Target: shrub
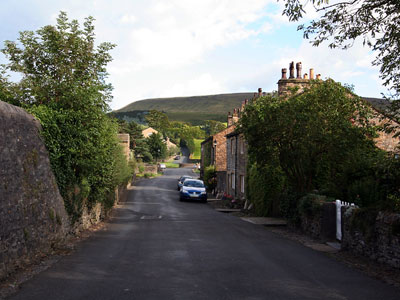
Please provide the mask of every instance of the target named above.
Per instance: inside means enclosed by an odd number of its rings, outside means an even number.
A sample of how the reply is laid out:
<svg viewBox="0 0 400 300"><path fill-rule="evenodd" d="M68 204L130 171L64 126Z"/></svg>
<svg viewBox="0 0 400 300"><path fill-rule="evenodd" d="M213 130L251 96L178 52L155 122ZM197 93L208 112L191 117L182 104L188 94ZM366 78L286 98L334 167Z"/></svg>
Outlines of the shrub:
<svg viewBox="0 0 400 300"><path fill-rule="evenodd" d="M280 215L280 200L281 200L285 185L285 176L279 167L268 165L260 167L256 164L253 164L248 167L247 176L247 199L254 204L256 214L262 216L276 216Z"/></svg>
<svg viewBox="0 0 400 300"><path fill-rule="evenodd" d="M204 181L208 191L210 191L214 190L217 185L216 172L215 166L209 166L205 168L203 178Z"/></svg>

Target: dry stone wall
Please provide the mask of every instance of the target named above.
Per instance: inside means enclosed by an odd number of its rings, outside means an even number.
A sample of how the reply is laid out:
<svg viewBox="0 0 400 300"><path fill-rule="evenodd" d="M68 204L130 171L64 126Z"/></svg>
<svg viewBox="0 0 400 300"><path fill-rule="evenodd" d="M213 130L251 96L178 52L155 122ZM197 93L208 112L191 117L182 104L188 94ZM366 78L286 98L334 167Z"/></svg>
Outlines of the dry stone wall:
<svg viewBox="0 0 400 300"><path fill-rule="evenodd" d="M342 248L350 251L356 254L362 255L376 261L387 264L395 268L400 269L400 214L383 212L378 212L375 217L373 214L373 220L364 215L357 215L357 212L355 208L348 208L343 214L343 231Z"/></svg>
<svg viewBox="0 0 400 300"><path fill-rule="evenodd" d="M57 186L55 178L51 170L48 153L40 137L41 126L35 118L22 109L0 101L0 280L16 269L35 259L39 254L48 252L51 248L62 242L69 231L69 220L64 207L64 203Z"/></svg>

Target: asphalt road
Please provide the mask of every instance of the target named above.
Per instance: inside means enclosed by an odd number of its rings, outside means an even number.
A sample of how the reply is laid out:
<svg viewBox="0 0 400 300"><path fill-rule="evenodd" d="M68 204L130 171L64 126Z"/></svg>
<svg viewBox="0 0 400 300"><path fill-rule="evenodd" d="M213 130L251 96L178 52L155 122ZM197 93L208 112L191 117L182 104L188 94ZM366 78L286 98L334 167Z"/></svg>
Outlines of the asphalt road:
<svg viewBox="0 0 400 300"><path fill-rule="evenodd" d="M235 217L216 212L207 204L191 202L179 202L176 186L178 176L192 172L188 169L167 169L164 176L141 181L131 190L126 203L117 209L116 217L101 231L80 244L73 254L65 257L53 266L22 285L21 290L10 299L196 299L364 299L400 299L400 290L368 277L318 252L275 234L261 226L245 222Z"/></svg>

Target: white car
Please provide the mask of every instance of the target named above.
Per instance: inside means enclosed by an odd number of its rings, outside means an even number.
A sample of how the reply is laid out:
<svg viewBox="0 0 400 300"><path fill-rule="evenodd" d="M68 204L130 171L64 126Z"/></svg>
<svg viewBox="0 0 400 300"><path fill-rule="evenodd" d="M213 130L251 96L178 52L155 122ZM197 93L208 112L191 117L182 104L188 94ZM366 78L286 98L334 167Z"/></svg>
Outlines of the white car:
<svg viewBox="0 0 400 300"><path fill-rule="evenodd" d="M166 169L166 165L162 163L160 163L159 166L159 170L164 171Z"/></svg>

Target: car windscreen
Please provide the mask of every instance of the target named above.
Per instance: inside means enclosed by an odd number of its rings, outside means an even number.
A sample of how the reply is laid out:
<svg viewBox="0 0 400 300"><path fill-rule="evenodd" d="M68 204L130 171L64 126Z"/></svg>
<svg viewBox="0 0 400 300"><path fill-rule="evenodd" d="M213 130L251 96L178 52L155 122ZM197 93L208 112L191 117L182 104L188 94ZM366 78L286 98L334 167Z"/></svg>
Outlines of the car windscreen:
<svg viewBox="0 0 400 300"><path fill-rule="evenodd" d="M183 182L187 179L191 178L193 177L187 176L183 177L181 177L180 181Z"/></svg>
<svg viewBox="0 0 400 300"><path fill-rule="evenodd" d="M204 184L202 182L196 181L187 180L184 182L184 186L187 187L195 187L199 188L204 187Z"/></svg>

